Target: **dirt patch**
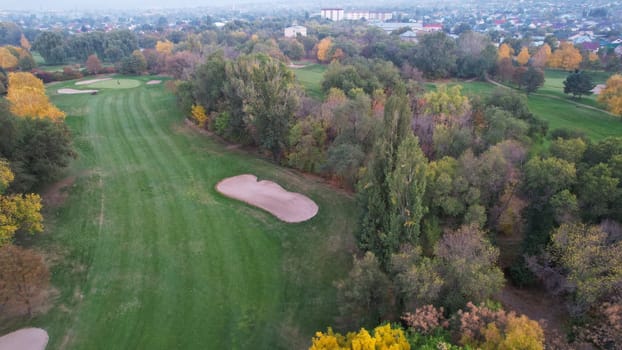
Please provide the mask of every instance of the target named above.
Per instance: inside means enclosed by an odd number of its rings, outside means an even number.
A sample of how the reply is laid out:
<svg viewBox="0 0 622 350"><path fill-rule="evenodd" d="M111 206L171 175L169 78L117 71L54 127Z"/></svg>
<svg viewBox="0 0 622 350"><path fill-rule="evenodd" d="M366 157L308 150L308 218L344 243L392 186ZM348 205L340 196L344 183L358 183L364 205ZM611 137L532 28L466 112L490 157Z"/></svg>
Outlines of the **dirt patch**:
<svg viewBox="0 0 622 350"><path fill-rule="evenodd" d="M549 295L543 291L531 289L519 289L511 286L507 286L497 295L497 299L502 303L505 308L527 316L530 318L539 322L545 331L545 333L554 332L558 334L564 334L564 327L565 323L569 318L565 306L560 299Z"/></svg>
<svg viewBox="0 0 622 350"><path fill-rule="evenodd" d="M80 81L75 83L75 85L86 85L102 81L110 80L113 78L98 78L100 79L95 79Z"/></svg>
<svg viewBox="0 0 622 350"><path fill-rule="evenodd" d="M317 214L319 208L315 202L300 193L290 192L284 189L279 185L271 181L263 180L259 182L255 175L245 174L221 180L217 185L216 190L228 197L236 199L268 211L282 221L290 223L296 223L309 220Z"/></svg>
<svg viewBox="0 0 622 350"><path fill-rule="evenodd" d="M151 80L146 83L148 85L156 85L161 83L163 81L159 80Z"/></svg>
<svg viewBox="0 0 622 350"><path fill-rule="evenodd" d="M45 330L38 328L25 328L0 337L0 350L44 350L46 347L49 340L49 336Z"/></svg>
<svg viewBox="0 0 622 350"><path fill-rule="evenodd" d="M100 90L79 90L67 88L64 88L62 89L57 90L58 95L59 94L89 94L96 93Z"/></svg>
<svg viewBox="0 0 622 350"><path fill-rule="evenodd" d="M72 186L75 182L78 176L70 176L59 181L53 184L42 193L43 204L47 207L57 207L63 204L69 195L68 188Z"/></svg>

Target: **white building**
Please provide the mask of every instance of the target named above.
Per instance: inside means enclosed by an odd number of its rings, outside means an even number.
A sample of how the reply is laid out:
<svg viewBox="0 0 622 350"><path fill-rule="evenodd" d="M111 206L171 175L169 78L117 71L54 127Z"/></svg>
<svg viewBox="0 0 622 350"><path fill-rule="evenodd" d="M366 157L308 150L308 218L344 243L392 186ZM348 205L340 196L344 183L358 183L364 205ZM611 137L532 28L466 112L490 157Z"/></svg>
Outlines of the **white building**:
<svg viewBox="0 0 622 350"><path fill-rule="evenodd" d="M340 8L324 8L326 9L321 9L321 17L324 18L329 19L333 21L339 21L344 19L344 9Z"/></svg>
<svg viewBox="0 0 622 350"><path fill-rule="evenodd" d="M345 12L345 20L359 20L364 19L370 21L383 21L390 20L393 16L393 12L363 11L352 10L354 11L349 11Z"/></svg>
<svg viewBox="0 0 622 350"><path fill-rule="evenodd" d="M305 36L306 38L307 34L307 28L303 26L296 25L294 26L288 27L284 29L284 36L288 38L293 38L297 37L297 35Z"/></svg>

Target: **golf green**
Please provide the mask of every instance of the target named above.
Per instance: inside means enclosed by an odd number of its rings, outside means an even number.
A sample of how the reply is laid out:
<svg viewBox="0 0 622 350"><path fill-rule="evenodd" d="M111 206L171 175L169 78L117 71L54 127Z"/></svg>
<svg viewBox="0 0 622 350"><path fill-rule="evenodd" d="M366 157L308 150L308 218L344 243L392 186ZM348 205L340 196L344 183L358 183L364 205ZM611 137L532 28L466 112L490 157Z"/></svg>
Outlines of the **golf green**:
<svg viewBox="0 0 622 350"><path fill-rule="evenodd" d="M118 89L124 89L135 88L141 85L141 83L139 80L131 79L118 79L115 78L96 82L86 85L86 87L91 88Z"/></svg>

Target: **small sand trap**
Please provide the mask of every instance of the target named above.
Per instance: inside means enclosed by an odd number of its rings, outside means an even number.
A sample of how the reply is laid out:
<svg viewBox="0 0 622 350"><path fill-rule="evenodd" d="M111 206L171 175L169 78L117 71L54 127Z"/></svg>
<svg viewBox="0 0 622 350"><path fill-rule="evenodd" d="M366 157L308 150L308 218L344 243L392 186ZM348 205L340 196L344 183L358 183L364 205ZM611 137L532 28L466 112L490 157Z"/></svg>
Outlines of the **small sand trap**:
<svg viewBox="0 0 622 350"><path fill-rule="evenodd" d="M98 78L100 79L95 79L80 81L75 83L75 85L87 85L89 84L98 82L103 81L111 80L113 78Z"/></svg>
<svg viewBox="0 0 622 350"><path fill-rule="evenodd" d="M290 223L296 223L305 221L310 219L316 215L318 211L318 207L316 203L309 198L299 193L289 192L284 189L279 185L271 181L263 180L258 182L256 176L248 174L244 174L222 180L217 184L216 189L225 196L239 200L268 211L282 221Z"/></svg>
<svg viewBox="0 0 622 350"><path fill-rule="evenodd" d="M602 90L606 88L606 85L604 84L599 84L595 86L591 91L593 94L598 95L600 94Z"/></svg>
<svg viewBox="0 0 622 350"><path fill-rule="evenodd" d="M161 82L161 80L151 80L146 83L148 85L153 85L160 84Z"/></svg>
<svg viewBox="0 0 622 350"><path fill-rule="evenodd" d="M58 95L59 94L87 94L96 93L100 90L80 90L65 88L57 90Z"/></svg>
<svg viewBox="0 0 622 350"><path fill-rule="evenodd" d="M0 350L45 350L49 337L45 330L38 328L25 328L5 335L0 338Z"/></svg>

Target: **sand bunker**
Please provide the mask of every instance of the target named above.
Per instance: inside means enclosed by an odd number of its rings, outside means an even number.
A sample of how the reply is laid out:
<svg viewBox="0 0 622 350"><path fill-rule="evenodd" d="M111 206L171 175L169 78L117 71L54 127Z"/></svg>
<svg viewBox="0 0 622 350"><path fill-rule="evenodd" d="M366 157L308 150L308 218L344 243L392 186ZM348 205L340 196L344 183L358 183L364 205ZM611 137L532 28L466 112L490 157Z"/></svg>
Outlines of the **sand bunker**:
<svg viewBox="0 0 622 350"><path fill-rule="evenodd" d="M102 81L110 80L113 78L98 78L100 79L95 79L80 81L75 83L75 85L87 85L93 83L99 82Z"/></svg>
<svg viewBox="0 0 622 350"><path fill-rule="evenodd" d="M148 85L153 85L160 84L161 82L161 80L151 80L146 83Z"/></svg>
<svg viewBox="0 0 622 350"><path fill-rule="evenodd" d="M59 94L87 94L96 93L99 91L97 90L80 90L65 88L57 90L58 95Z"/></svg>
<svg viewBox="0 0 622 350"><path fill-rule="evenodd" d="M591 91L593 94L598 95L600 94L602 90L606 88L606 85L604 84L599 84L595 86Z"/></svg>
<svg viewBox="0 0 622 350"><path fill-rule="evenodd" d="M45 349L49 339L47 332L45 330L38 328L25 328L0 337L0 350L43 350Z"/></svg>
<svg viewBox="0 0 622 350"><path fill-rule="evenodd" d="M301 194L287 191L274 182L265 180L257 181L257 176L246 174L225 179L218 183L216 187L218 191L226 196L242 201L265 210L269 212L281 220L290 223L302 222L310 219L316 215L318 211L318 205L307 197Z"/></svg>

